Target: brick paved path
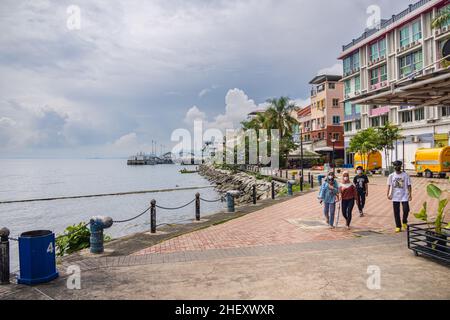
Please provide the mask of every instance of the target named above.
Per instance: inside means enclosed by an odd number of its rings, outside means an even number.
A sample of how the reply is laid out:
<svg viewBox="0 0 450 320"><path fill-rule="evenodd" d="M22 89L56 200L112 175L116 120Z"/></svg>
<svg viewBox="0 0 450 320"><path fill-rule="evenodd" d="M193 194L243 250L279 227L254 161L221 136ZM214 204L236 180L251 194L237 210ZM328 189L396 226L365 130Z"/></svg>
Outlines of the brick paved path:
<svg viewBox="0 0 450 320"><path fill-rule="evenodd" d="M307 225L323 223L322 207L317 200L317 191L294 199L268 207L232 221L188 234L172 239L135 253L135 255L142 255L158 253L170 253L184 251L199 251L217 249L293 244L326 240L346 239L355 237L355 232L369 230L386 233L392 233L395 227L392 211L392 204L386 197L386 177L373 177L369 189L369 194L365 211L367 216L360 218L355 207L353 214L352 230L348 231L344 228L345 222L341 214L340 223L340 228L333 230L327 229L325 225L314 228ZM413 178L413 200L411 204L411 213L410 223L417 222L412 213L419 211L424 201L429 200L426 194L426 187L429 181L433 181L441 187L448 188L449 184L446 180ZM436 208L435 201L430 201L429 206L430 213Z"/></svg>

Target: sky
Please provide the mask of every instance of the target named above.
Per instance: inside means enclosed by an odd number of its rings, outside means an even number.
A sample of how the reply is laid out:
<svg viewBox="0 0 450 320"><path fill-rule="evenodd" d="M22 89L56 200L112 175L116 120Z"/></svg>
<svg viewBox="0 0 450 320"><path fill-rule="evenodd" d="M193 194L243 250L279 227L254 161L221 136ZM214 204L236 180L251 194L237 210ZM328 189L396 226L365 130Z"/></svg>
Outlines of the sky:
<svg viewBox="0 0 450 320"><path fill-rule="evenodd" d="M140 151L151 152L152 139L157 141L158 153L164 144L167 152L177 143L171 141L171 133L178 128L192 129L193 120L202 119L206 128L235 129L249 112L265 107L267 99L288 95L299 107L307 105L310 89L309 80L321 73L342 73L341 61L336 60L344 45L359 36L366 27L368 6L379 5L383 19L401 11L414 2L401 0L243 0L53 0L1 0L0 6L0 157L124 157Z"/></svg>

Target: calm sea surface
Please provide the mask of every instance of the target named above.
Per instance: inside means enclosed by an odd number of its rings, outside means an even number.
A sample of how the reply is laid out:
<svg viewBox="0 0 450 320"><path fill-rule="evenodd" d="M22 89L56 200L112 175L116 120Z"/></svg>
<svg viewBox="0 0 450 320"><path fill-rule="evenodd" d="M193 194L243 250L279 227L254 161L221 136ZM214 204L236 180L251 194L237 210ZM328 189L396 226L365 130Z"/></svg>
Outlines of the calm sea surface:
<svg viewBox="0 0 450 320"><path fill-rule="evenodd" d="M0 201L109 193L204 186L210 185L208 181L197 174L179 174L181 167L177 165L135 166L126 166L126 160L74 160L22 159L16 160L0 159ZM67 200L6 204L0 204L0 227L9 227L12 237L17 237L22 232L41 229L47 229L59 234L69 225L89 220L93 215L107 215L116 220L123 220L134 216L146 209L152 199L156 199L158 205L166 207L180 206L195 198L195 192L200 192L202 197L208 199L216 199L220 196L212 188L208 189L170 192ZM105 232L114 238L142 231L149 230L149 214L128 223L114 225ZM173 211L157 210L157 224L183 221L195 218L193 204L183 209ZM218 212L225 204L202 202L202 216ZM17 243L12 242L11 254L12 270L16 270L18 263Z"/></svg>

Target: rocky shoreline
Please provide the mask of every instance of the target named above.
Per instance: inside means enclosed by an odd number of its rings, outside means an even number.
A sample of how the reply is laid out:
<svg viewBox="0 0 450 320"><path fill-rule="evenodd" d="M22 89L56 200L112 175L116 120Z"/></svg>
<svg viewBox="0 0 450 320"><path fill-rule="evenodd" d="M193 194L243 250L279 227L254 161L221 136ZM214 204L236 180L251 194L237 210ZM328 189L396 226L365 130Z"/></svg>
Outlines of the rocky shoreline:
<svg viewBox="0 0 450 320"><path fill-rule="evenodd" d="M233 173L228 170L219 169L215 168L211 165L200 165L198 173L214 184L217 185L216 190L224 196L228 190L236 190L241 191L241 196L236 199L237 204L244 204L252 202L252 191L253 185L256 185L257 193L257 200L263 200L271 198L271 184L268 180L258 179L254 176L243 172ZM275 184L275 193L278 194L286 185L277 181L273 181Z"/></svg>

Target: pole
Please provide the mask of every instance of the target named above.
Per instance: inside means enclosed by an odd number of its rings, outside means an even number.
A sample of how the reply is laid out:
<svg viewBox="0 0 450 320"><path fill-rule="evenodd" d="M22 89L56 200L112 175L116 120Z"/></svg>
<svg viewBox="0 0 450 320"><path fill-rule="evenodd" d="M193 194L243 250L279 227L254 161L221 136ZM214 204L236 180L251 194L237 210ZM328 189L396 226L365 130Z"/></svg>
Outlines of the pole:
<svg viewBox="0 0 450 320"><path fill-rule="evenodd" d="M302 175L300 178L300 191L303 192L303 189L304 179Z"/></svg>
<svg viewBox="0 0 450 320"><path fill-rule="evenodd" d="M256 197L257 199L256 189L256 185L253 185L252 189L252 193L253 197L252 195L253 201L253 203L255 206L257 201Z"/></svg>
<svg viewBox="0 0 450 320"><path fill-rule="evenodd" d="M1 229L0 230L0 285L5 285L10 283L10 253L9 236L10 232L7 228L3 228Z"/></svg>
<svg viewBox="0 0 450 320"><path fill-rule="evenodd" d="M275 199L275 184L272 180L271 185L271 198L274 199Z"/></svg>
<svg viewBox="0 0 450 320"><path fill-rule="evenodd" d="M301 162L301 176L303 180L304 172L304 162L303 145L303 129L300 129L300 140Z"/></svg>
<svg viewBox="0 0 450 320"><path fill-rule="evenodd" d="M403 171L405 171L405 140L403 140L402 143L403 147L402 145L403 148L402 153L403 153L402 157L404 158L402 160L403 164Z"/></svg>
<svg viewBox="0 0 450 320"><path fill-rule="evenodd" d="M335 154L335 142L333 139L332 144L333 149L332 154L332 161L333 173L335 173L335 166L334 162Z"/></svg>
<svg viewBox="0 0 450 320"><path fill-rule="evenodd" d="M156 233L156 200L153 199L151 202L150 218L151 226L151 233Z"/></svg>
<svg viewBox="0 0 450 320"><path fill-rule="evenodd" d="M196 221L200 221L201 220L200 213L200 193L196 193L195 198L196 198L195 205L195 209Z"/></svg>

